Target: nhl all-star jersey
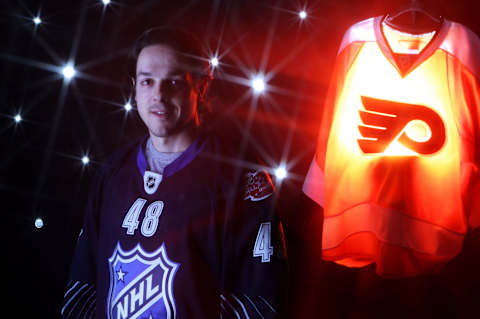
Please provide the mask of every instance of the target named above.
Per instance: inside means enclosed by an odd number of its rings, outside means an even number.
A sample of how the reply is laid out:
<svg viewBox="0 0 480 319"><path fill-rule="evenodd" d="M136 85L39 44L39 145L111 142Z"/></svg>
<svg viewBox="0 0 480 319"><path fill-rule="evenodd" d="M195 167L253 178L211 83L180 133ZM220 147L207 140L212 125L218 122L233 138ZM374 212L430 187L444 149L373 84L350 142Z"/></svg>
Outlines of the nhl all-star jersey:
<svg viewBox="0 0 480 319"><path fill-rule="evenodd" d="M303 186L304 192L322 207L324 215L322 242L323 258L350 267L360 267L376 262L377 273L384 276L407 276L435 270L459 254L467 229L478 227L480 215L480 190L479 175L480 153L480 42L477 36L463 25L444 19L437 30L423 34L410 34L389 26L383 17L376 17L355 24L346 32L337 57L335 72L326 101L315 156Z"/></svg>
<svg viewBox="0 0 480 319"><path fill-rule="evenodd" d="M127 148L114 156L98 176L94 184L86 213L85 223L79 238L71 267L70 281L66 289L62 311L63 318L144 318L148 319L173 318L251 318L255 317L272 318L278 314L287 279L286 255L282 227L273 207L273 185L268 174L261 170L246 170L230 163L237 163L217 139L210 136L201 136L183 154L166 167L162 175L149 171L143 148L144 141Z"/></svg>

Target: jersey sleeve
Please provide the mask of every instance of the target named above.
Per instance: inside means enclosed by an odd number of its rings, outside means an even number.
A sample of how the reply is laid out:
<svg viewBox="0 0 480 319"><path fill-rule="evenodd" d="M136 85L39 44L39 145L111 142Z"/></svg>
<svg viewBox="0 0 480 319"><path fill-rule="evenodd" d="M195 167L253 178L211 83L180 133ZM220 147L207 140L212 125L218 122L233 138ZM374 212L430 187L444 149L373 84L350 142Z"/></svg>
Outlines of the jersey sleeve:
<svg viewBox="0 0 480 319"><path fill-rule="evenodd" d="M450 34L442 47L447 53L447 64L449 72L448 83L450 97L454 100L457 123L457 127L462 141L461 146L461 178L463 201L469 228L474 229L480 227L480 103L480 64L478 58L480 54L480 38L466 27L457 23L452 23Z"/></svg>
<svg viewBox="0 0 480 319"><path fill-rule="evenodd" d="M245 177L244 190L234 203L235 207L229 215L226 222L224 268L226 273L224 288L221 297L221 314L223 318L275 318L282 314L282 308L287 286L288 276L287 258L282 224L273 204L275 199L273 192L273 185L267 173L262 171L252 171L247 173Z"/></svg>
<svg viewBox="0 0 480 319"><path fill-rule="evenodd" d="M470 128L470 137L463 151L469 153L467 158L472 159L464 164L463 162L461 167L462 179L467 181L464 184L466 189L465 192L464 200L469 227L473 229L480 227L480 84L479 79L469 72L463 75L462 83L464 87L465 97L469 112L469 120L465 122L463 128Z"/></svg>
<svg viewBox="0 0 480 319"><path fill-rule="evenodd" d="M302 190L306 195L322 207L324 207L324 171L325 159L330 132L335 112L337 98L343 89L343 85L345 80L345 76L352 63L356 57L362 46L362 42L356 42L346 45L346 39L349 35L348 31L342 42L341 49L336 59L334 70L325 101L322 106L322 113L317 142L316 151L303 185Z"/></svg>
<svg viewBox="0 0 480 319"><path fill-rule="evenodd" d="M95 285L96 271L96 256L98 232L97 223L98 218L100 193L101 191L100 182L101 178L97 176L92 183L91 192L87 202L84 218L83 228L80 232L70 268L69 281L66 288L61 313L62 319L79 318L95 318L96 304L96 289Z"/></svg>

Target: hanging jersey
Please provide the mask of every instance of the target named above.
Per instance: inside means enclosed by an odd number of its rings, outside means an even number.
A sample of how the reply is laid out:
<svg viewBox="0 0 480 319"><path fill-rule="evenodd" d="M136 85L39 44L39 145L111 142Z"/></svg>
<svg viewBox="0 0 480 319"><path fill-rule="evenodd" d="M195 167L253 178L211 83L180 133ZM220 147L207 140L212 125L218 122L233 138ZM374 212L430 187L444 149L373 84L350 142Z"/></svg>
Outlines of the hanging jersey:
<svg viewBox="0 0 480 319"><path fill-rule="evenodd" d="M333 81L325 104L316 153L302 190L323 208L324 218L322 246L324 258L349 267L360 267L376 262L378 274L385 276L405 276L431 271L448 261L460 252L464 237L469 227L477 227L480 223L480 190L478 172L480 161L480 58L480 42L477 36L460 24L445 20L436 32L420 35L411 35L390 29L382 24L383 17L376 17L358 23L350 28L345 35L338 53Z"/></svg>
<svg viewBox="0 0 480 319"><path fill-rule="evenodd" d="M281 224L272 207L273 186L266 173L256 172L261 182L256 184L262 190L258 195L251 192L245 197L247 188L252 187L248 178L242 179L248 172L228 164L229 155L215 138L202 136L174 161L165 167L162 175L150 171L143 150L144 141L127 148L115 155L96 180L87 208L85 224L77 246L71 269L71 282L67 289L62 310L63 318L88 318L92 317L112 319L141 318L163 319L170 318L193 318L234 317L237 313L242 319L258 314L266 318L276 317L286 279L286 258Z"/></svg>

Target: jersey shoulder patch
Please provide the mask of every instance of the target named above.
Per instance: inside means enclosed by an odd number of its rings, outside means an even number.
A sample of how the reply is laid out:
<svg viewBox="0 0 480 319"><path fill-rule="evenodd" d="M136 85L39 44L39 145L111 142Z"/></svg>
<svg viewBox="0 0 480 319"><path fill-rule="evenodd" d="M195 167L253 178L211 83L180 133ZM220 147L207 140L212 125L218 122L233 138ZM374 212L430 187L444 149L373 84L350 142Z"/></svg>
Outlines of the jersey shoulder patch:
<svg viewBox="0 0 480 319"><path fill-rule="evenodd" d="M252 171L247 171L244 177L245 179L244 183L245 189L244 200L259 201L267 198L272 195L274 190L272 181L268 173L262 170L250 170Z"/></svg>

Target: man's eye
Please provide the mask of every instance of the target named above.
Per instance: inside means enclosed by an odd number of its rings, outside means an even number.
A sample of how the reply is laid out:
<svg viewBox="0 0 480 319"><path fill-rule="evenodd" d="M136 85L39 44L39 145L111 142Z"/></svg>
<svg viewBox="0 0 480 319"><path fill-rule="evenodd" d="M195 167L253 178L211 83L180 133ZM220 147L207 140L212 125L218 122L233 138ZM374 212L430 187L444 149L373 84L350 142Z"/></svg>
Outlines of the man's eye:
<svg viewBox="0 0 480 319"><path fill-rule="evenodd" d="M171 87L173 87L177 86L177 85L179 81L174 79L170 79L168 80L167 81L167 85Z"/></svg>
<svg viewBox="0 0 480 319"><path fill-rule="evenodd" d="M143 80L139 83L143 86L149 86L154 82L150 79L145 79Z"/></svg>
<svg viewBox="0 0 480 319"><path fill-rule="evenodd" d="M177 91L180 90L184 88L184 81L179 79L166 79L162 81L162 85L163 89L173 92L173 91Z"/></svg>

